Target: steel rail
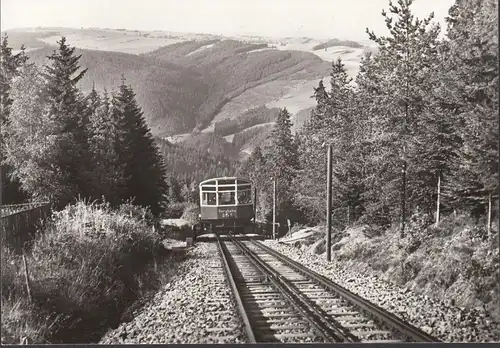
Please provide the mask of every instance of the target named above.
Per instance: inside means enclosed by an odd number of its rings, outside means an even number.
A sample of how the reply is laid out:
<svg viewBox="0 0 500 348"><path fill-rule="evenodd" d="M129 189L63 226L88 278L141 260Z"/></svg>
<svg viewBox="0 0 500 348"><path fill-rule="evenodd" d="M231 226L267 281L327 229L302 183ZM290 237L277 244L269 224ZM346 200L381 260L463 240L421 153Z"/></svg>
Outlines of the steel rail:
<svg viewBox="0 0 500 348"><path fill-rule="evenodd" d="M228 279L235 299L240 317L242 318L249 343L256 343L255 336L247 314L242 301L240 294L233 276L231 268L228 261L228 254L227 250L223 244L220 240L218 235L216 233L217 244L222 258L227 279Z"/></svg>
<svg viewBox="0 0 500 348"><path fill-rule="evenodd" d="M230 237L232 242L237 246L248 259L274 286L290 303L297 311L301 313L304 317L311 325L326 341L337 342L340 340L336 337L332 337L320 327L316 323L315 321L311 319L311 315L297 304L295 299L280 285L275 276L270 268L254 259L249 252L241 247L241 244L237 243L233 237Z"/></svg>
<svg viewBox="0 0 500 348"><path fill-rule="evenodd" d="M271 267L244 244L232 238L232 242L240 249L257 268L261 270L275 286L290 302L295 308L303 314L305 318L323 338L330 342L359 342L358 339L349 333L343 332L341 328L333 326L324 320L326 315L310 304L310 301L304 298L303 294L299 291L275 270Z"/></svg>
<svg viewBox="0 0 500 348"><path fill-rule="evenodd" d="M314 280L328 289L334 292L359 308L366 313L380 320L387 325L411 339L415 342L441 342L441 341L410 324L402 320L393 314L355 294L325 277L315 272L286 256L259 242L251 240L253 244L259 247L297 271Z"/></svg>

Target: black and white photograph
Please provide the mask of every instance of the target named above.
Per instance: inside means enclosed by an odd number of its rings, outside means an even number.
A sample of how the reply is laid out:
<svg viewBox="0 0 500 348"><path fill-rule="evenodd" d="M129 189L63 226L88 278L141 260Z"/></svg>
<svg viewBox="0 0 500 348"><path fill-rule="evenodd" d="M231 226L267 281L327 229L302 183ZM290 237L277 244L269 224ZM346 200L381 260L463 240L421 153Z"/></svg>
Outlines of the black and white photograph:
<svg viewBox="0 0 500 348"><path fill-rule="evenodd" d="M1 26L0 50L1 294L1 345L63 344L317 344L500 343L499 132L499 2L495 0L0 0Z"/></svg>

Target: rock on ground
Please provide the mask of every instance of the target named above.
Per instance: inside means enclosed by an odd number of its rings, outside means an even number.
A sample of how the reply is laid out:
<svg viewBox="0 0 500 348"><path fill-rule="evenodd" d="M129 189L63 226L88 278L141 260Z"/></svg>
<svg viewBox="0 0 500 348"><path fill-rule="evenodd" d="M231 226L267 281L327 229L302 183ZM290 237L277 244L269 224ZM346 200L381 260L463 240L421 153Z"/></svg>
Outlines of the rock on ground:
<svg viewBox="0 0 500 348"><path fill-rule="evenodd" d="M177 273L165 287L155 295L151 302L142 308L130 322L122 323L117 329L109 331L101 340L100 344L158 344L181 343L245 343L245 337L239 317L234 304L231 289L226 279L219 254L215 243L197 243L197 247L188 252L188 259L183 262Z"/></svg>
<svg viewBox="0 0 500 348"><path fill-rule="evenodd" d="M349 266L333 261L327 262L324 255L311 255L291 246L269 240L264 242L266 245L330 279L338 284L389 311L403 319L408 321L415 326L445 342L500 342L500 323L496 322L484 311L476 309L468 310L462 307L457 307L450 304L417 294L407 288L402 288L394 284L381 280L376 276L356 273Z"/></svg>

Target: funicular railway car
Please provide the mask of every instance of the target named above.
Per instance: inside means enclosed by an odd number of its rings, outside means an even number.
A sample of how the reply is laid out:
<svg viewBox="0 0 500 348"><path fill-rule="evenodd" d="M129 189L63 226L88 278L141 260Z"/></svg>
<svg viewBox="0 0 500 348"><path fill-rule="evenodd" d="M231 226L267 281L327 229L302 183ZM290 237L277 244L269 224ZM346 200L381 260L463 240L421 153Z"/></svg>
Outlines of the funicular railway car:
<svg viewBox="0 0 500 348"><path fill-rule="evenodd" d="M234 234L249 233L254 233L254 225L253 220L255 215L254 204L252 200L252 193L253 185L251 181L245 179L234 177L211 178L204 181L199 184L200 203L200 222L198 228L197 234L206 233L230 233Z"/></svg>

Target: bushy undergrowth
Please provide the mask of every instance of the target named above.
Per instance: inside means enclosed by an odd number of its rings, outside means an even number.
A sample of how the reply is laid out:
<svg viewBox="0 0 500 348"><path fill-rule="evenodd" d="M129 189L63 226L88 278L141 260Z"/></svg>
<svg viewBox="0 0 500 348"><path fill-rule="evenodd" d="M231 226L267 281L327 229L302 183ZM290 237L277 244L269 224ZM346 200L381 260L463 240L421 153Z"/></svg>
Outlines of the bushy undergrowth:
<svg viewBox="0 0 500 348"><path fill-rule="evenodd" d="M21 343L24 337L30 343L69 343L96 342L108 327L117 325L124 310L143 295L159 286L160 278L156 262L160 256L159 237L146 222L147 211L127 204L114 211L107 204L95 205L80 202L52 215L51 221L47 223L43 234L39 236L26 256L31 282L33 302L28 301L22 258L2 246L2 330L2 343Z"/></svg>
<svg viewBox="0 0 500 348"><path fill-rule="evenodd" d="M171 203L167 205L165 211L163 215L167 218L180 218L182 215L185 209L185 203L174 202L176 203Z"/></svg>
<svg viewBox="0 0 500 348"><path fill-rule="evenodd" d="M335 232L332 239L332 259L343 262L366 274L375 272L384 279L412 289L423 294L453 302L458 306L469 307L486 307L494 317L500 318L499 307L499 291L498 287L499 271L498 229L494 224L493 229L495 234L489 237L484 226L463 215L445 217L440 223L439 227L435 227L427 217L416 214L408 225L405 238L401 239L398 226L382 231L365 225L350 228L341 232ZM324 253L324 248L315 248L319 242L308 247L311 253Z"/></svg>
<svg viewBox="0 0 500 348"><path fill-rule="evenodd" d="M188 221L192 224L196 224L197 223L199 219L200 209L198 205L191 203L187 204L184 211L182 215L182 219Z"/></svg>

